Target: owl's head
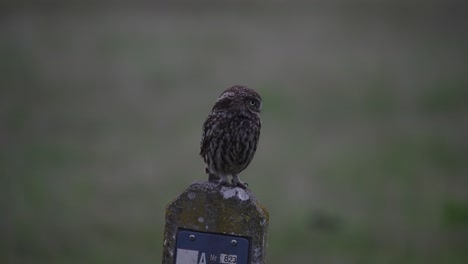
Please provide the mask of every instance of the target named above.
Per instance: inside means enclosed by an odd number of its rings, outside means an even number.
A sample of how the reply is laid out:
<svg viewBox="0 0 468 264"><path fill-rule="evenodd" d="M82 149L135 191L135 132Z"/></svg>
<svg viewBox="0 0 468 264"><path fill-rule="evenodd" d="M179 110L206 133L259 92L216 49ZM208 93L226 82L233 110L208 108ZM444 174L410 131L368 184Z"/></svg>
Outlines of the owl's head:
<svg viewBox="0 0 468 264"><path fill-rule="evenodd" d="M245 86L236 85L229 88L222 93L218 98L212 110L225 110L230 109L237 110L246 110L250 112L260 114L262 107L262 99L260 95L254 90Z"/></svg>

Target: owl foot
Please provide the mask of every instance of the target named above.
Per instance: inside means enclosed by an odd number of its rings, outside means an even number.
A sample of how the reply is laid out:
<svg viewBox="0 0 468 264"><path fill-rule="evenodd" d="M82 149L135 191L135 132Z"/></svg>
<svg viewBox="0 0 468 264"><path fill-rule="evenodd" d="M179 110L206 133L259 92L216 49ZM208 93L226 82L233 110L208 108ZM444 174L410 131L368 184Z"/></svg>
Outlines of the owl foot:
<svg viewBox="0 0 468 264"><path fill-rule="evenodd" d="M243 189L247 189L248 187L248 183L244 182L239 182L234 184L233 182L233 186L242 188Z"/></svg>
<svg viewBox="0 0 468 264"><path fill-rule="evenodd" d="M246 182L244 182L240 181L239 176L237 175L233 175L232 184L235 187L239 187L243 189L247 189L248 185Z"/></svg>
<svg viewBox="0 0 468 264"><path fill-rule="evenodd" d="M214 174L212 174L208 172L207 171L208 177L208 181L211 182L215 182L215 183L221 180L221 178Z"/></svg>
<svg viewBox="0 0 468 264"><path fill-rule="evenodd" d="M229 186L229 183L226 176L218 176L213 174L209 174L209 182L211 182L216 183L219 188L220 188L224 186Z"/></svg>
<svg viewBox="0 0 468 264"><path fill-rule="evenodd" d="M230 187L230 186L229 182L225 181L221 181L221 180L217 182L217 187L219 188L226 187Z"/></svg>

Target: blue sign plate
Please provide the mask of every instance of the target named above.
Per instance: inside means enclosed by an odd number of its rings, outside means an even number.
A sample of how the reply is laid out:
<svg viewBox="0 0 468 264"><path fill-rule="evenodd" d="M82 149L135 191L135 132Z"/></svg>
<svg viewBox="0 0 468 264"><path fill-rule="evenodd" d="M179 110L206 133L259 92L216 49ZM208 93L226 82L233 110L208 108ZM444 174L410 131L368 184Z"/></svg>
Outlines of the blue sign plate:
<svg viewBox="0 0 468 264"><path fill-rule="evenodd" d="M249 241L247 238L222 234L208 233L186 230L179 230L177 235L176 248L175 264L212 264L216 263L223 264L248 264L249 248Z"/></svg>

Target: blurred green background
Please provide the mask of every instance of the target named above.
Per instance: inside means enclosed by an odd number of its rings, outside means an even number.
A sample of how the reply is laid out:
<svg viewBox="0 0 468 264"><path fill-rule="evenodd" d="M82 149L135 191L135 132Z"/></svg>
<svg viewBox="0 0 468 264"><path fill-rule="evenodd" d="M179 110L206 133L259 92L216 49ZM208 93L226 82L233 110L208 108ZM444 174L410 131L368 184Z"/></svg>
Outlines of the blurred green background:
<svg viewBox="0 0 468 264"><path fill-rule="evenodd" d="M467 6L461 2L433 1L381 1L363 2L337 1L293 2L253 2L235 1L116 4L109 2L81 4L77 2L2 3L0 14L0 263L161 263L165 205L194 181L206 179L203 162L198 155L202 124L219 94L232 84L245 84L259 91L264 100L262 136L256 156L251 166L240 175L270 212L270 222L267 258L269 264L296 263L468 263L468 23Z"/></svg>

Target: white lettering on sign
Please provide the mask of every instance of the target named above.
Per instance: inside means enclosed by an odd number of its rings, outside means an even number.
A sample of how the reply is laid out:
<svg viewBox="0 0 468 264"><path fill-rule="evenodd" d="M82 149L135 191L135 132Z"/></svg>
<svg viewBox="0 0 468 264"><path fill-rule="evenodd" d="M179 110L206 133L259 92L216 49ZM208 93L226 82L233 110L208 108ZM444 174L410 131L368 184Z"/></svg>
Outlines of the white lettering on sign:
<svg viewBox="0 0 468 264"><path fill-rule="evenodd" d="M224 254L220 254L220 262L218 263L225 264L236 264L237 262L237 255L230 255Z"/></svg>
<svg viewBox="0 0 468 264"><path fill-rule="evenodd" d="M197 264L198 256L199 251L194 250L180 249L178 247L177 252L177 257L176 264Z"/></svg>
<svg viewBox="0 0 468 264"><path fill-rule="evenodd" d="M206 253L202 252L200 260L198 264L206 264L206 259L205 254Z"/></svg>
<svg viewBox="0 0 468 264"><path fill-rule="evenodd" d="M217 256L213 254L210 254L210 262L216 262L217 260Z"/></svg>

